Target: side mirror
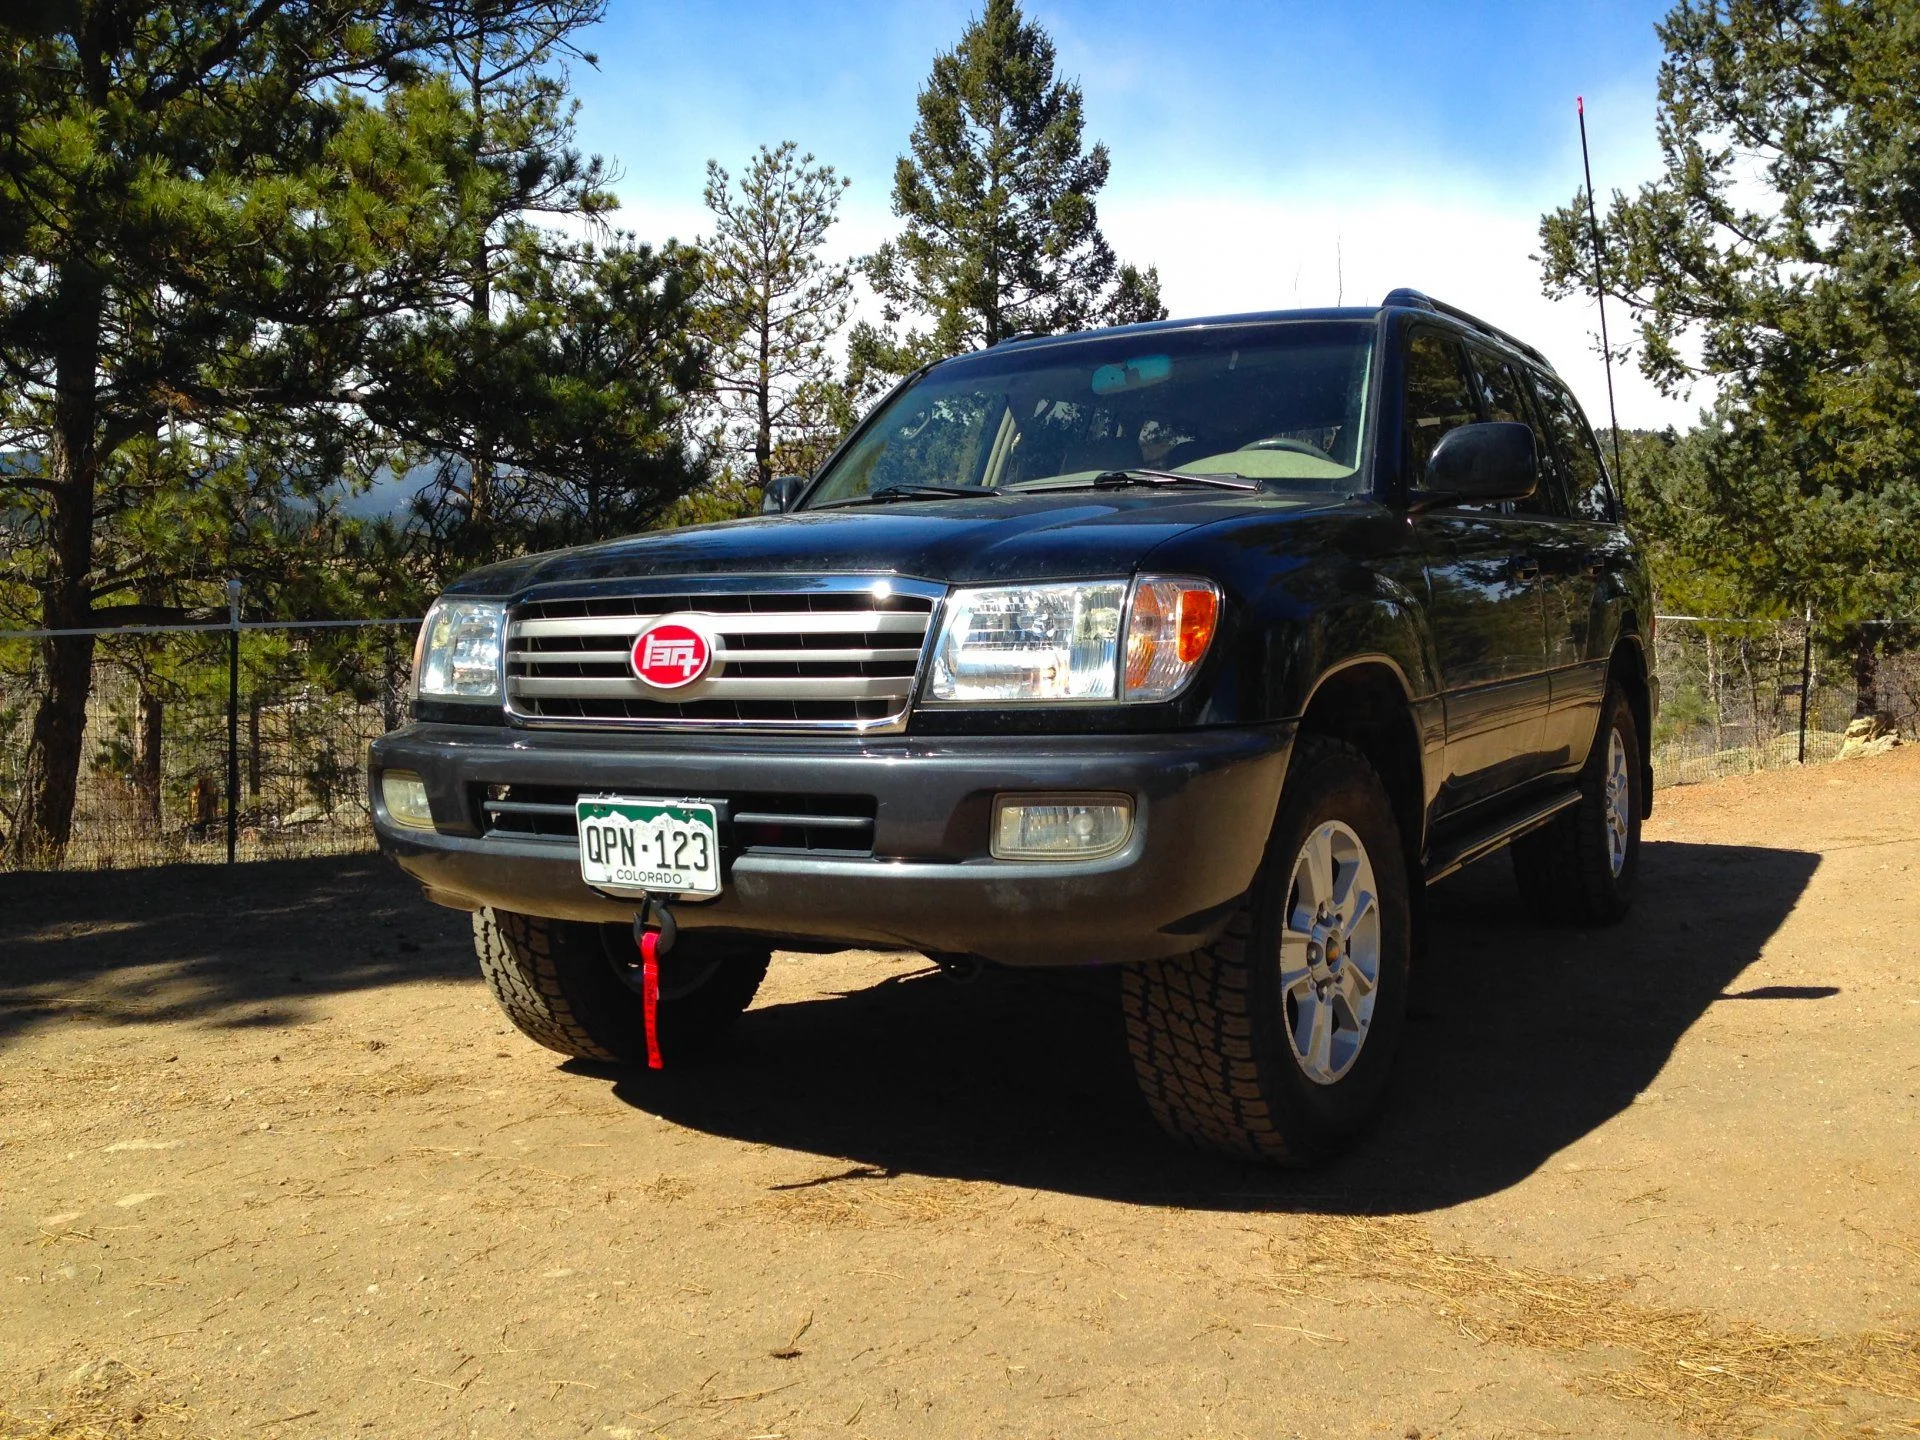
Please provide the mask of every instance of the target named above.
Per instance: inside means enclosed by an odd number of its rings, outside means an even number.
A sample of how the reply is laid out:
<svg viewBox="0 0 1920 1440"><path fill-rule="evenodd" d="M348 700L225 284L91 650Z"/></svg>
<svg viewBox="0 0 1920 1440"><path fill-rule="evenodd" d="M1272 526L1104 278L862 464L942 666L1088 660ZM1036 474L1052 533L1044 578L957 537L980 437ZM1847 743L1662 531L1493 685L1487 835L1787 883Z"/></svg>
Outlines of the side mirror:
<svg viewBox="0 0 1920 1440"><path fill-rule="evenodd" d="M1484 422L1458 426L1443 436L1427 462L1423 486L1426 503L1520 500L1533 495L1539 482L1534 433L1528 425L1517 422Z"/></svg>
<svg viewBox="0 0 1920 1440"><path fill-rule="evenodd" d="M775 477L769 481L763 492L762 513L767 514L786 513L792 509L807 485L805 477L789 475Z"/></svg>

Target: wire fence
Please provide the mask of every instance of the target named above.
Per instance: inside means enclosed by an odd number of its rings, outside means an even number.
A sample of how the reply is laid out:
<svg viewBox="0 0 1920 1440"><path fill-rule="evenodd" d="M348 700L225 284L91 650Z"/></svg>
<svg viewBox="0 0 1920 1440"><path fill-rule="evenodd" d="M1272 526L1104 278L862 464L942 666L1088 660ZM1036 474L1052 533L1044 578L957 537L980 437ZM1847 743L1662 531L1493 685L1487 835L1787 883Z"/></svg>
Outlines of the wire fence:
<svg viewBox="0 0 1920 1440"><path fill-rule="evenodd" d="M406 719L414 619L239 623L237 613L227 625L131 628L100 634L71 842L49 865L93 869L350 853L373 849L363 774L368 744ZM1889 627L1868 665L1823 643L1817 624L1668 616L1659 622L1654 650L1663 706L1651 736L1656 786L1686 784L1879 749L1920 732L1920 650L1896 645L1906 634ZM36 632L0 633L0 817L18 814L32 708L39 695Z"/></svg>
<svg viewBox="0 0 1920 1440"><path fill-rule="evenodd" d="M1872 644L1844 652L1823 635L1817 618L1777 621L1662 615L1656 627L1654 660L1661 687L1661 710L1653 728L1652 747L1656 787L1686 784L1806 763L1819 763L1887 748L1920 731L1920 650L1902 647L1906 627L1898 622L1877 620L1852 628L1856 637L1863 628Z"/></svg>
<svg viewBox="0 0 1920 1440"><path fill-rule="evenodd" d="M373 849L364 776L370 741L406 721L415 618L126 628L102 632L97 644L71 838L63 851L44 862L73 870L300 857ZM10 820L21 803L28 738L40 686L32 642L45 632L16 632L1 637L0 690L0 808Z"/></svg>

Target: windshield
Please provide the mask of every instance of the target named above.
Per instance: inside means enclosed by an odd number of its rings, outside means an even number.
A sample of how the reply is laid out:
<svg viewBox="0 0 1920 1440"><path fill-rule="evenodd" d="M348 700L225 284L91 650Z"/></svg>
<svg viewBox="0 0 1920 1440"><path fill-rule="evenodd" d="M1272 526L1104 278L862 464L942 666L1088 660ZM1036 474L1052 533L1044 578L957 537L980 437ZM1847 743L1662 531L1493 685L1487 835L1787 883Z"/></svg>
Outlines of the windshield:
<svg viewBox="0 0 1920 1440"><path fill-rule="evenodd" d="M1073 488L1133 470L1177 485L1181 476L1238 477L1278 491L1346 494L1355 489L1374 327L1365 321L1274 323L1100 337L1020 350L987 350L941 366L895 398L822 478L806 501L809 508L900 492L997 491Z"/></svg>

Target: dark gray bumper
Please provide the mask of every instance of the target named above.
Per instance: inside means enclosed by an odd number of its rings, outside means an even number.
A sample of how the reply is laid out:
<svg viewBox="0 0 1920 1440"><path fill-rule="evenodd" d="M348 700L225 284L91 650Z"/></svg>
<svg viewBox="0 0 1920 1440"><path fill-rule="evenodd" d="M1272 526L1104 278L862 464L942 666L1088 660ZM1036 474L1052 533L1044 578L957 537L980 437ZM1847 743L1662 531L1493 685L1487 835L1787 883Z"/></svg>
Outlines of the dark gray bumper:
<svg viewBox="0 0 1920 1440"><path fill-rule="evenodd" d="M440 903L600 922L630 918L635 906L607 899L583 885L573 843L483 835L474 797L487 784L564 787L637 795L854 794L876 798L873 859L744 852L731 859L719 899L675 905L681 926L751 932L799 943L899 946L1025 965L1143 960L1179 953L1215 936L1251 882L1270 832L1294 732L1291 725L1150 735L835 738L831 740L659 735L618 736L420 724L376 740L370 760L375 826L382 847ZM998 792L1119 791L1135 797L1136 827L1127 848L1109 859L1080 863L1009 863L986 857L988 814ZM385 768L417 771L427 783L438 829L431 833L394 826L380 802L378 776Z"/></svg>

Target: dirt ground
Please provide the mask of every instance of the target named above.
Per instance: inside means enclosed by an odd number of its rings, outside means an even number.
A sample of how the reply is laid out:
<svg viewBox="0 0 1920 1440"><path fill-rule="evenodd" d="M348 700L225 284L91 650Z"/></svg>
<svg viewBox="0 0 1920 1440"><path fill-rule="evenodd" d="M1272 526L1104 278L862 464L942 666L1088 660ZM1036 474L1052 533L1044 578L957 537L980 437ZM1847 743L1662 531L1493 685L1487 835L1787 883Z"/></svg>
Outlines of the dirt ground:
<svg viewBox="0 0 1920 1440"><path fill-rule="evenodd" d="M464 916L426 906L383 860L361 858L0 880L0 1436L958 1437L963 1436L1571 1436L1920 1434L1920 747L1881 757L1663 792L1647 833L1641 906L1606 933L1549 932L1522 919L1503 859L1449 881L1386 1122L1341 1162L1304 1175L1215 1162L1164 1145L1136 1102L1103 977L994 976L960 987L904 955L780 956L725 1065L657 1078L563 1063L507 1029L475 975Z"/></svg>

